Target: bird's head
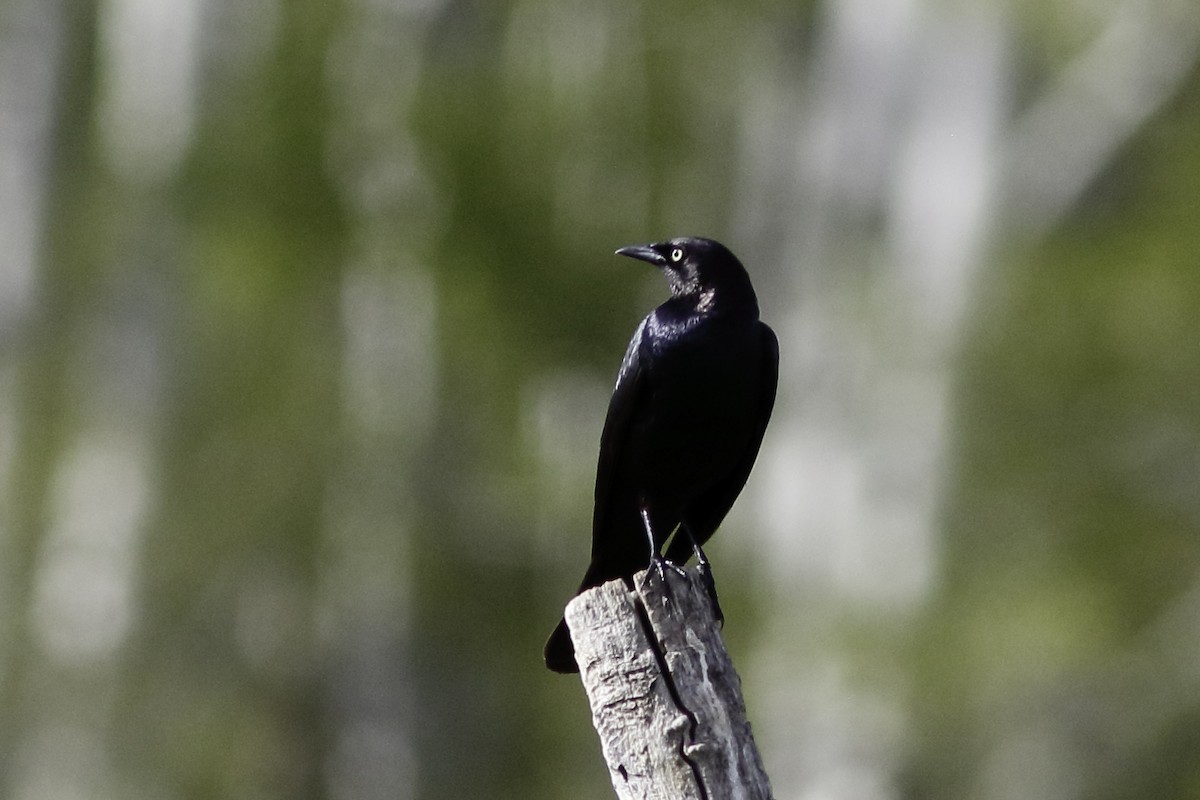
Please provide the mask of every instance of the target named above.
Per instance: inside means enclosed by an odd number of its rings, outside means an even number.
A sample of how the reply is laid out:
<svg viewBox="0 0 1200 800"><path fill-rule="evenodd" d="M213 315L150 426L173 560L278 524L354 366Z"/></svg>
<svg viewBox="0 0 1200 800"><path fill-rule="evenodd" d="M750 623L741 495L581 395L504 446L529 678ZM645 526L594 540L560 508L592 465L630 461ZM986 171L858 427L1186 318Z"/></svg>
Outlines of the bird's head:
<svg viewBox="0 0 1200 800"><path fill-rule="evenodd" d="M746 309L752 308L757 314L757 301L747 273L740 261L723 245L711 239L687 237L679 237L651 244L622 247L616 253L653 264L663 271L669 282L673 298L693 303L698 311Z"/></svg>

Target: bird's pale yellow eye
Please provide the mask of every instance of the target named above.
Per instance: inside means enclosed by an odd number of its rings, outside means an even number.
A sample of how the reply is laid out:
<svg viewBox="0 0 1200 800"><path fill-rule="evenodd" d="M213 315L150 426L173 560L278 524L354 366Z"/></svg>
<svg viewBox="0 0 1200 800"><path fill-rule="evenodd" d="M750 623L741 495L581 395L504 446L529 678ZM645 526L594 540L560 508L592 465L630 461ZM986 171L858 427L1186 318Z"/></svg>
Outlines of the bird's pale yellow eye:
<svg viewBox="0 0 1200 800"><path fill-rule="evenodd" d="M672 249L670 256L673 262L677 262L681 261L684 255L684 250L680 247L676 247Z"/></svg>

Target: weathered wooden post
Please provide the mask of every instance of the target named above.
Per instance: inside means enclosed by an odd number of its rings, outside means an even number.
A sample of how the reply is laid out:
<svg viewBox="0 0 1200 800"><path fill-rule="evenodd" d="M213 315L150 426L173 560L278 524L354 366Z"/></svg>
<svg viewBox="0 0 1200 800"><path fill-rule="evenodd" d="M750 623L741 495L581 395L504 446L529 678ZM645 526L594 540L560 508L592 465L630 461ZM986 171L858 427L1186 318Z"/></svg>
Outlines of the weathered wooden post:
<svg viewBox="0 0 1200 800"><path fill-rule="evenodd" d="M637 573L633 592L619 579L582 593L568 604L565 616L574 641L580 672L615 790L622 800L771 800L770 788L747 721L740 686L713 615L711 604L696 568L682 576L667 570L665 586L656 573Z"/></svg>

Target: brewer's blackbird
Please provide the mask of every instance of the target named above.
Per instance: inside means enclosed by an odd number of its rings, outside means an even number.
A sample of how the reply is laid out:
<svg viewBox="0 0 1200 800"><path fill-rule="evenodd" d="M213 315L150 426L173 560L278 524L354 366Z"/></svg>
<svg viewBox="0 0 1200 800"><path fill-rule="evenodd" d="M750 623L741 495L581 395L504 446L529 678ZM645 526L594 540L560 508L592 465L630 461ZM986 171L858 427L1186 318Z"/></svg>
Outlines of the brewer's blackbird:
<svg viewBox="0 0 1200 800"><path fill-rule="evenodd" d="M591 561L577 593L621 576L629 583L636 572L651 565L663 570L662 547L677 528L664 557L671 564L685 563L693 551L705 569L707 564L699 547L710 538L744 486L757 455L774 402L778 373L778 342L772 330L760 320L756 295L743 264L719 242L701 238L677 238L653 244L624 247L615 252L656 265L668 279L672 297L649 314L635 331L622 362L602 432L595 489ZM578 672L574 649L565 621L560 622L545 645L545 665L558 673Z"/></svg>

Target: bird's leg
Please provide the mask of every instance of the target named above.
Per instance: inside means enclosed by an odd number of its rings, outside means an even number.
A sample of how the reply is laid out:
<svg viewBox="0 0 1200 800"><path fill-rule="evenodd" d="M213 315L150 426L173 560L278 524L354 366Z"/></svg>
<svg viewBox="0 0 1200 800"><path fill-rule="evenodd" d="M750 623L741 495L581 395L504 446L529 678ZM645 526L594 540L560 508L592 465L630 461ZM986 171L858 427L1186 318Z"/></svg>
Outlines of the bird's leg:
<svg viewBox="0 0 1200 800"><path fill-rule="evenodd" d="M640 513L646 534L650 552L649 568L657 572L660 580L669 591L669 585L666 580L666 570L671 569L683 578L687 576L683 569L664 558L659 551L659 547L656 542L647 507L643 504L640 508Z"/></svg>
<svg viewBox="0 0 1200 800"><path fill-rule="evenodd" d="M724 620L724 614L719 602L710 562L705 555L699 542L693 534L690 527L685 523L681 527L691 544L697 560L698 570L703 585L710 599L714 616L719 625L723 628Z"/></svg>

